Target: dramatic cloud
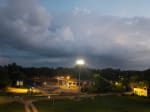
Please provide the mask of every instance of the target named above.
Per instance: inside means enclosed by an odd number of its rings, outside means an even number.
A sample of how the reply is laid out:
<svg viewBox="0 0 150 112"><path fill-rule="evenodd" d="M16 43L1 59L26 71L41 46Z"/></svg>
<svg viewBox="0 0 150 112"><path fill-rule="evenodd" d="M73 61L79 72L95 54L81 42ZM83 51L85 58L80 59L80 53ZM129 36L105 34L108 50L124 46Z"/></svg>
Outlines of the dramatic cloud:
<svg viewBox="0 0 150 112"><path fill-rule="evenodd" d="M25 66L45 66L49 65L54 66L72 66L76 58L80 57L84 57L90 67L102 68L106 67L110 67L126 69L144 69L150 66L149 58L150 60L150 37L149 39L150 31L150 19L142 17L127 18L123 18L110 16L99 16L98 14L94 13L87 9L83 9L75 8L72 12L61 14L52 14L38 4L36 0L7 0L6 4L0 7L0 52L0 64L6 64L14 61Z"/></svg>

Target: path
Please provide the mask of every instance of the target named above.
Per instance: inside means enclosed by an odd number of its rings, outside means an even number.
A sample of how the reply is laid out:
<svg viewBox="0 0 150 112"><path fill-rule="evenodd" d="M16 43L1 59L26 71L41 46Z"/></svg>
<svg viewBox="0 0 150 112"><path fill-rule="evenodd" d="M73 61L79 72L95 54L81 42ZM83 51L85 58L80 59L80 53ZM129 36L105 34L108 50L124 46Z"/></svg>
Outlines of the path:
<svg viewBox="0 0 150 112"><path fill-rule="evenodd" d="M23 103L25 108L25 112L38 112L38 110L33 103L34 100L25 100L25 99L21 97L20 99L21 103Z"/></svg>

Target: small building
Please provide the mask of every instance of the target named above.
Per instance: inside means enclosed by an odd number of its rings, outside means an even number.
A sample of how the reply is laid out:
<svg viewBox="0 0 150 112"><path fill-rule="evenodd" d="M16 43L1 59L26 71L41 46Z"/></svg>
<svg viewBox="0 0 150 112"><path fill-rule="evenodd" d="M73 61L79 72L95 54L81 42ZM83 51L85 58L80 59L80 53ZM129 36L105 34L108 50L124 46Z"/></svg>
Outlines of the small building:
<svg viewBox="0 0 150 112"><path fill-rule="evenodd" d="M143 96L147 97L148 95L148 88L144 87L145 88L134 88L133 91L134 94L139 96Z"/></svg>
<svg viewBox="0 0 150 112"><path fill-rule="evenodd" d="M62 87L60 86L66 86L68 88L76 88L78 85L78 80L76 79L71 79L69 76L69 79L67 75L67 77L62 76L58 76L56 77L58 84L58 86Z"/></svg>
<svg viewBox="0 0 150 112"><path fill-rule="evenodd" d="M24 84L23 80L17 80L16 82L16 86L23 86Z"/></svg>

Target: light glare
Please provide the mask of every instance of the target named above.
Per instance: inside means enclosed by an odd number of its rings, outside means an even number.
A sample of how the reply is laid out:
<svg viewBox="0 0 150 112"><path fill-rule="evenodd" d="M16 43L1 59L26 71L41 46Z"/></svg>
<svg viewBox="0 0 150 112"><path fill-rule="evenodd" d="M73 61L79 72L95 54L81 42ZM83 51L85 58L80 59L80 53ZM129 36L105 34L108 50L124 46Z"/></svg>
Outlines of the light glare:
<svg viewBox="0 0 150 112"><path fill-rule="evenodd" d="M85 64L84 60L80 59L76 61L76 64L79 65L84 65Z"/></svg>

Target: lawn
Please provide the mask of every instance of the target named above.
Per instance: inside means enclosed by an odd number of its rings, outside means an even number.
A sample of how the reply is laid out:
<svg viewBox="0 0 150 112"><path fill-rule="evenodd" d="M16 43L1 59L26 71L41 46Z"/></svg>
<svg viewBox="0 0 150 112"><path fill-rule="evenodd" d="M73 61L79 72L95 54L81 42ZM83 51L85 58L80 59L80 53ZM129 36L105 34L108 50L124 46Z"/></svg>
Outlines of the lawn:
<svg viewBox="0 0 150 112"><path fill-rule="evenodd" d="M17 102L11 102L13 103L8 103L0 104L0 112L25 112L24 109L24 105L21 104Z"/></svg>
<svg viewBox="0 0 150 112"><path fill-rule="evenodd" d="M95 100L89 99L84 99L80 101L70 100L69 99L63 100L54 100L54 103L51 99L47 100L41 100L33 104L38 108L39 112L150 112L150 99L141 97L133 96L99 96L94 99ZM14 103L0 104L0 112L26 112L24 111L24 107L22 104L15 102Z"/></svg>
<svg viewBox="0 0 150 112"><path fill-rule="evenodd" d="M39 110L39 112L150 112L150 100L145 98L133 96L98 96L100 97L96 97L95 100L87 99L82 100L82 101L64 100L56 100L53 105L53 102L51 101L41 101L36 103L36 106Z"/></svg>

